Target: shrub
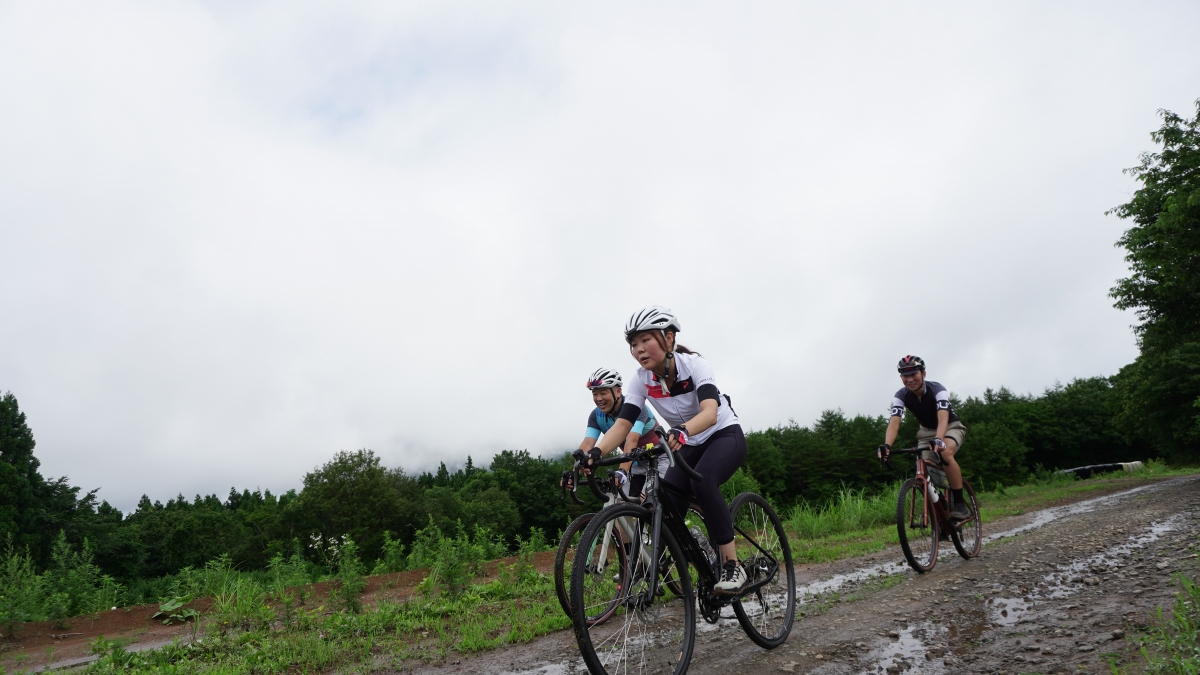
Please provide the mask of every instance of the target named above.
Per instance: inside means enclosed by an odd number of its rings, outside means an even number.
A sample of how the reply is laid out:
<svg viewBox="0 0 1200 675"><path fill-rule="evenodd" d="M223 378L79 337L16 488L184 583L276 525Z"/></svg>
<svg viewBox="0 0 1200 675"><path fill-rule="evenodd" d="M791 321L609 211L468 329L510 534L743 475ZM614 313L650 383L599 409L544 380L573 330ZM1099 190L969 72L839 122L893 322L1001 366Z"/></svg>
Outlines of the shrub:
<svg viewBox="0 0 1200 675"><path fill-rule="evenodd" d="M366 586L365 568L359 557L358 548L353 539L347 536L339 547L335 558L336 580L336 585L332 595L347 611L357 614L362 608L360 596Z"/></svg>

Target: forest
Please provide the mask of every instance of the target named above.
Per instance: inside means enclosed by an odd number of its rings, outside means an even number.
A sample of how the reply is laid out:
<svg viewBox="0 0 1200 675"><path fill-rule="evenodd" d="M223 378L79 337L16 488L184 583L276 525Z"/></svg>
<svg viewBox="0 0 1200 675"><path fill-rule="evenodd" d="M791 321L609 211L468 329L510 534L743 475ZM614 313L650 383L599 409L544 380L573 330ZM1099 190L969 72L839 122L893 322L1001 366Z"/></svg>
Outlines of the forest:
<svg viewBox="0 0 1200 675"><path fill-rule="evenodd" d="M469 455L452 469L443 463L434 473L409 474L401 467L386 467L371 450L340 451L282 495L234 488L226 495L179 496L164 503L144 497L133 511L126 514L65 479L42 476L35 453L35 438L13 393L0 397L0 543L7 551L2 579L38 578L65 616L114 605L158 601L173 576L221 558L243 571L278 569L284 564L303 565L313 576L333 570L337 556L350 541L368 570L392 571L421 564L425 542L435 535L471 542L492 553L515 550L523 542L552 539L582 509L560 499L558 483L569 457L537 457L524 450L504 450L479 467ZM1111 211L1132 224L1117 244L1126 250L1131 276L1118 281L1111 294L1118 308L1135 310L1140 356L1113 376L1076 379L1035 394L1020 394L1001 388L953 403L968 430L963 464L967 477L982 489L1020 483L1034 471L1098 463L1158 458L1174 465L1200 461L1200 125L1165 111L1163 127L1152 135L1161 150L1145 154L1130 172L1143 184L1130 201ZM823 504L846 488L876 493L897 478L873 456L887 421L883 416L849 416L834 408L806 427L796 423L748 433L749 452L740 481L756 485L779 509L798 504ZM915 437L916 420L905 418L900 443Z"/></svg>

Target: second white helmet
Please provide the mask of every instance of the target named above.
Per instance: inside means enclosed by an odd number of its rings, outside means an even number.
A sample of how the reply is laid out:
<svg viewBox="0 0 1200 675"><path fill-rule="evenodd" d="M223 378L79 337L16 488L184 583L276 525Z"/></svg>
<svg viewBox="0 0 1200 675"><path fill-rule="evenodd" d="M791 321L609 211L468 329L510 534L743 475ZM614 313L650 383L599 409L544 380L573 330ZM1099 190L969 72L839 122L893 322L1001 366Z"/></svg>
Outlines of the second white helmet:
<svg viewBox="0 0 1200 675"><path fill-rule="evenodd" d="M601 367L592 373L587 382L587 388L591 390L606 388L622 387L622 378L618 371Z"/></svg>
<svg viewBox="0 0 1200 675"><path fill-rule="evenodd" d="M625 337L627 341L631 339L633 335L639 332L649 330L673 330L677 332L681 332L680 322L670 309L655 305L640 310L631 315L625 327Z"/></svg>

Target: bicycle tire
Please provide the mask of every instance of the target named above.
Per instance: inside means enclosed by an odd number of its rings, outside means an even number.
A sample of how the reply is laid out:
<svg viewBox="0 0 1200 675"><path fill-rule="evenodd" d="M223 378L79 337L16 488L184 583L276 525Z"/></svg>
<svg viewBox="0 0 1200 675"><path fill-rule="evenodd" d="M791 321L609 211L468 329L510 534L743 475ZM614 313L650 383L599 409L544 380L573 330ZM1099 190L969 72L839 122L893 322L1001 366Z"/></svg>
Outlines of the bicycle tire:
<svg viewBox="0 0 1200 675"><path fill-rule="evenodd" d="M765 575L767 560L746 536L756 537L755 542L778 562L770 583L757 590L753 595L740 598L732 603L735 614L743 629L753 642L766 649L773 649L785 643L794 622L796 608L795 575L790 545L783 524L768 501L757 493L745 492L735 497L729 509L736 528L735 533L738 555L752 580L755 570L761 570ZM757 601L747 611L746 602L749 598ZM782 613L778 611L781 599ZM772 623L772 619L779 619L778 623ZM769 636L763 631L772 632Z"/></svg>
<svg viewBox="0 0 1200 675"><path fill-rule="evenodd" d="M933 512L933 503L927 504L927 487L924 481L914 477L905 481L901 488L897 501L896 522L901 547L908 564L919 573L924 573L933 569L937 561L939 542L937 514Z"/></svg>
<svg viewBox="0 0 1200 675"><path fill-rule="evenodd" d="M650 576L648 561L636 551L630 556L616 612L603 622L588 622L587 575L603 585L609 577L602 571L597 573L591 564L573 565L569 589L573 627L583 660L592 675L636 673L644 675L666 671L678 675L686 674L695 642L696 619L690 574L681 547L666 527L660 530L661 559L669 554L673 571L667 576L677 579L683 592L683 598L672 597L663 592L650 597L646 581ZM594 551L610 519L626 518L636 548L644 545L643 533L651 531L652 515L646 508L631 504L621 504L604 509L594 517L582 534L577 551ZM606 590L601 589L595 597L606 596Z"/></svg>
<svg viewBox="0 0 1200 675"><path fill-rule="evenodd" d="M965 523L966 529L963 523L955 523L951 533L952 541L956 550L961 557L968 560L978 556L981 550L982 536L981 516L975 495L969 483L964 479L963 484L963 495L967 500L974 518Z"/></svg>
<svg viewBox="0 0 1200 675"><path fill-rule="evenodd" d="M567 554L573 547L572 542L576 537L586 526L595 514L591 513L586 513L571 521L563 533L556 552L553 571L556 595L563 610L569 618L571 614L570 603L565 568Z"/></svg>

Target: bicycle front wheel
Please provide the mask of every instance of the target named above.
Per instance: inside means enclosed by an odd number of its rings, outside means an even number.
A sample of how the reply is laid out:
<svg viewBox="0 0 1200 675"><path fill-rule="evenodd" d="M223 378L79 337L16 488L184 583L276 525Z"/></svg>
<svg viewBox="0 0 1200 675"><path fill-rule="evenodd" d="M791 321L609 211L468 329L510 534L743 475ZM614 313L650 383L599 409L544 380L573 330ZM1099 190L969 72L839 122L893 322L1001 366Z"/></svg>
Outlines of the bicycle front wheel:
<svg viewBox="0 0 1200 675"><path fill-rule="evenodd" d="M735 531L734 541L738 557L746 571L749 585L768 579L766 583L750 594L742 597L732 603L738 621L751 640L763 648L772 649L783 644L790 633L795 614L795 577L790 545L781 521L767 500L758 494L747 492L737 496L730 507Z"/></svg>
<svg viewBox="0 0 1200 675"><path fill-rule="evenodd" d="M981 515L975 495L969 483L963 480L963 496L966 500L972 514L972 518L953 525L951 534L953 543L960 556L965 559L976 557L980 553L982 538Z"/></svg>
<svg viewBox="0 0 1200 675"><path fill-rule="evenodd" d="M595 513L586 513L573 520L564 531L559 543L555 557L553 570L556 594L563 610L567 615L571 616L569 593L567 586L570 576L570 568L577 542L583 530L593 517Z"/></svg>
<svg viewBox="0 0 1200 675"><path fill-rule="evenodd" d="M585 529L576 550L570 585L570 601L574 629L583 659L592 675L668 673L681 675L687 671L694 643L696 618L691 579L682 550L666 526L660 530L660 550L658 564L652 564L650 550L652 519L650 512L638 505L622 504L606 508L596 515ZM623 545L629 545L628 568L623 577L603 568L602 563L612 564L604 552L605 531L618 532ZM611 599L614 586L617 592L616 610L604 622L588 621ZM678 584L683 597L675 597L665 591L664 584ZM656 573L662 580L653 594L649 587ZM665 573L655 567L667 566Z"/></svg>
<svg viewBox="0 0 1200 675"><path fill-rule="evenodd" d="M911 478L902 485L898 499L896 516L899 539L903 553L909 564L914 570L923 573L932 569L936 563L939 544L937 517L934 511L934 504L928 500L925 482L916 478Z"/></svg>

